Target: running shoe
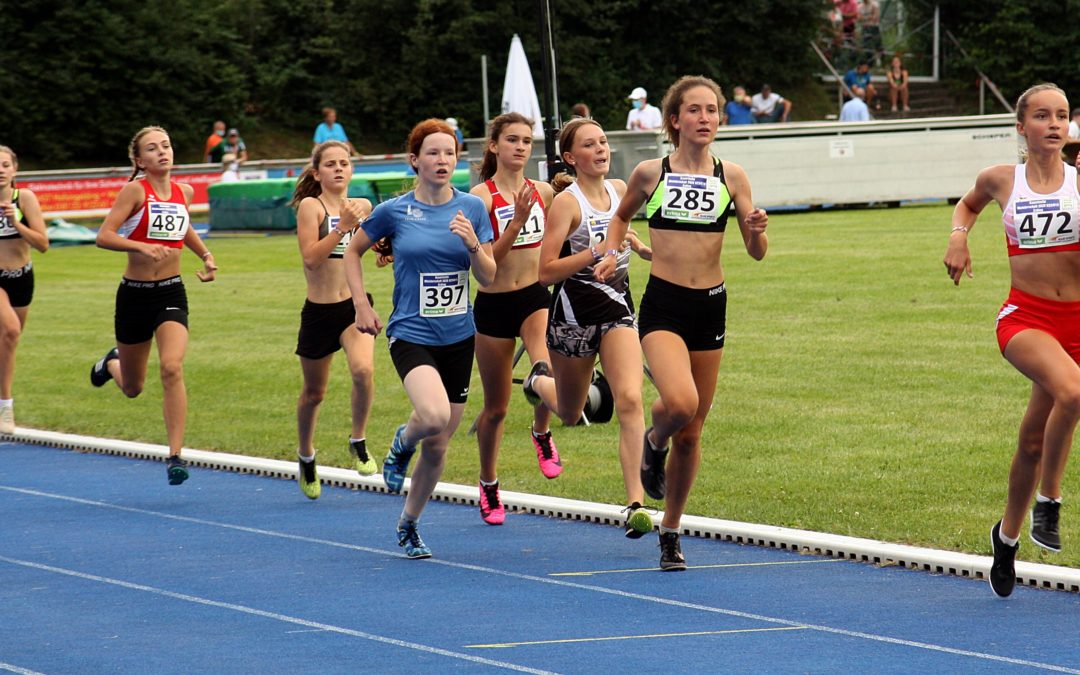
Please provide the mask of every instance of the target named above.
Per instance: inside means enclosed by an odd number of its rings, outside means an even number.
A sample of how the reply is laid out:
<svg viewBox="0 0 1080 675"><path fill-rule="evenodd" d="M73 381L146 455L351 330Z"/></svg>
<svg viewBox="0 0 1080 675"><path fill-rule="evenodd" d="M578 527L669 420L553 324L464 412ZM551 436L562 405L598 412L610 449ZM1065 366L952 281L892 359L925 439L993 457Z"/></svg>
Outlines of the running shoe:
<svg viewBox="0 0 1080 675"><path fill-rule="evenodd" d="M402 424L397 429L389 452L383 463L383 475L388 491L395 494L401 492L409 463L417 447L406 447L403 440L406 425Z"/></svg>
<svg viewBox="0 0 1080 675"><path fill-rule="evenodd" d="M358 473L362 476L369 476L373 475L378 471L378 467L375 461L369 454L366 449L366 440L350 441L349 446L349 451L353 458L355 467Z"/></svg>
<svg viewBox="0 0 1080 675"><path fill-rule="evenodd" d="M529 433L535 449L540 470L546 478L551 479L558 477L561 473L563 469L559 455L551 434L550 430L543 434Z"/></svg>
<svg viewBox="0 0 1080 675"><path fill-rule="evenodd" d="M1031 522L1030 537L1034 543L1052 552L1060 552L1062 547L1059 532L1059 519L1061 502L1036 502L1031 513Z"/></svg>
<svg viewBox="0 0 1080 675"><path fill-rule="evenodd" d="M13 409L13 405L7 405L5 406L0 406L0 433L7 434L13 434L15 431L15 425Z"/></svg>
<svg viewBox="0 0 1080 675"><path fill-rule="evenodd" d="M533 386L536 378L540 376L550 376L550 370L548 364L544 361L537 361L532 367L529 373L523 383L524 394L527 400L531 405L535 406L541 404L541 398L535 390Z"/></svg>
<svg viewBox="0 0 1080 675"><path fill-rule="evenodd" d="M681 551L680 536L678 532L661 532L659 535L659 546L661 550L660 567L662 571L679 571L686 570L687 566L683 555Z"/></svg>
<svg viewBox="0 0 1080 675"><path fill-rule="evenodd" d="M313 500L318 499L321 493L321 484L318 476L316 464L314 457L310 461L298 460L299 467L298 476L298 483L302 491L309 499Z"/></svg>
<svg viewBox="0 0 1080 675"><path fill-rule="evenodd" d="M177 455L170 455L166 461L168 481L170 485L180 485L189 478L188 463Z"/></svg>
<svg viewBox="0 0 1080 675"><path fill-rule="evenodd" d="M652 430L651 426L646 431L644 436L643 451L640 473L642 483L646 493L655 500L663 500L666 492L666 470L665 466L668 450L655 448L649 439L649 434Z"/></svg>
<svg viewBox="0 0 1080 675"><path fill-rule="evenodd" d="M504 523L505 519L505 509L501 501L498 482L493 485L487 486L479 482L479 502L482 519L489 525L500 525Z"/></svg>
<svg viewBox="0 0 1080 675"><path fill-rule="evenodd" d="M108 362L118 358L118 350L114 347L103 357L92 366L90 373L90 380L92 385L96 387L100 387L113 378L107 367Z"/></svg>
<svg viewBox="0 0 1080 675"><path fill-rule="evenodd" d="M653 523L651 518L642 505L638 502L634 502L623 510L627 515L625 525L625 538L638 539L653 530Z"/></svg>
<svg viewBox="0 0 1080 675"><path fill-rule="evenodd" d="M398 545L404 548L406 557L410 559L416 559L429 558L433 555L430 549L420 537L417 530L417 523L414 521L407 521L403 526L399 526L397 531Z"/></svg>
<svg viewBox="0 0 1080 675"><path fill-rule="evenodd" d="M1013 591L1016 582L1015 565L1015 557L1020 544L1009 546L1000 540L1000 533L1001 523L1000 521L991 529L991 539L993 555L993 562L989 572L988 579L994 594L1003 598L1008 597Z"/></svg>

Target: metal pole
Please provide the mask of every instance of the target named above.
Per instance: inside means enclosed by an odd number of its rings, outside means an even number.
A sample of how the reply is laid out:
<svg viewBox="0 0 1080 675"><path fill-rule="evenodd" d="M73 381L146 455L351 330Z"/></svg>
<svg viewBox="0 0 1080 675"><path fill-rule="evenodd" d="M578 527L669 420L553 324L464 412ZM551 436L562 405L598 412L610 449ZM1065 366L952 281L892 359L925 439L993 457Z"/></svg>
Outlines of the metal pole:
<svg viewBox="0 0 1080 675"><path fill-rule="evenodd" d="M482 78L483 104L483 116L484 116L482 128L484 134L486 135L487 126L490 120L489 101L488 73L487 66L487 57L485 53L481 56Z"/></svg>
<svg viewBox="0 0 1080 675"><path fill-rule="evenodd" d="M541 106L545 143L545 151L549 177L557 174L558 156L555 148L556 144L558 109L558 104L555 92L555 75L554 68L555 56L552 41L550 22L550 0L540 0L541 61L543 80L543 98Z"/></svg>
<svg viewBox="0 0 1080 675"><path fill-rule="evenodd" d="M934 9L933 30L933 67L932 76L934 82L938 82L940 73L940 6L936 4Z"/></svg>
<svg viewBox="0 0 1080 675"><path fill-rule="evenodd" d="M979 115L985 115L985 80L980 77L979 84Z"/></svg>

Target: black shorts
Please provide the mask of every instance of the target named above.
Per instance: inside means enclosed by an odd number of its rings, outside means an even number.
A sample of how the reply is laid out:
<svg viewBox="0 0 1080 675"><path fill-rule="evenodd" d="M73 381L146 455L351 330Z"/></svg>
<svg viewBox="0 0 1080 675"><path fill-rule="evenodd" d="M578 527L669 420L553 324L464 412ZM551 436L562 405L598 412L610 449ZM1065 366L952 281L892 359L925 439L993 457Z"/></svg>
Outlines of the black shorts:
<svg viewBox="0 0 1080 675"><path fill-rule="evenodd" d="M391 338L389 343L390 355L399 376L403 380L410 371L419 366L426 365L434 367L438 372L449 399L450 403L466 403L469 391L473 362L475 338L471 336L464 340L448 345L423 345L409 342L396 338Z"/></svg>
<svg viewBox="0 0 1080 675"><path fill-rule="evenodd" d="M551 295L547 288L537 283L513 291L498 293L478 292L473 304L474 319L477 332L490 337L513 339L520 337L521 327L527 318L539 310L547 310L551 303Z"/></svg>
<svg viewBox="0 0 1080 675"><path fill-rule="evenodd" d="M306 299L301 312L301 319L296 354L301 357L314 360L321 359L334 353L342 347L340 337L347 328L355 323L355 309L351 298L335 303L315 303ZM369 302L374 304L370 294L368 294Z"/></svg>
<svg viewBox="0 0 1080 675"><path fill-rule="evenodd" d="M116 295L116 304L114 325L117 342L123 344L138 344L151 340L158 326L168 321L174 321L188 328L188 304L185 288L180 275L165 279L154 281L145 281L122 279Z"/></svg>
<svg viewBox="0 0 1080 675"><path fill-rule="evenodd" d="M24 267L15 269L0 269L0 288L6 292L12 307L20 308L29 306L32 300L34 288L34 279L32 263L28 262Z"/></svg>
<svg viewBox="0 0 1080 675"><path fill-rule="evenodd" d="M680 286L651 275L640 303L639 316L639 334L642 339L651 332L663 330L672 332L681 337L689 351L705 351L723 348L725 343L727 294L724 283L710 289L693 289Z"/></svg>

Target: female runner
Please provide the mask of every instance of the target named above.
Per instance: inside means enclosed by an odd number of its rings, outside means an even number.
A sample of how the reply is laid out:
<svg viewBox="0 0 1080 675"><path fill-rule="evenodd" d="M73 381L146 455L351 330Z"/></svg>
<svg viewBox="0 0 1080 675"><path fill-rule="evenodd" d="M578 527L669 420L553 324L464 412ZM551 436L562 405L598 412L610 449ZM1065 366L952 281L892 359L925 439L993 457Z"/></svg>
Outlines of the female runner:
<svg viewBox="0 0 1080 675"><path fill-rule="evenodd" d="M420 444L421 452L397 528L397 540L408 558L430 558L431 551L418 535L417 522L443 471L448 444L463 416L471 379L475 335L468 281L469 269L483 288L493 283L497 267L491 253L492 230L481 199L454 189L450 182L460 152L453 130L443 120L427 119L414 127L407 140L408 158L417 174L415 190L378 205L352 238L345 254L346 275L352 294L357 329L374 337L382 327L382 321L371 305L364 288L361 255L384 238L392 250L394 262L393 311L386 326L391 356L413 408L410 418L398 428L382 471L389 492L401 492L410 460Z"/></svg>
<svg viewBox="0 0 1080 675"><path fill-rule="evenodd" d="M307 296L303 308L296 352L300 359L304 385L297 404L297 423L299 439L299 485L306 496L317 500L321 491L315 461L313 439L318 410L326 392L333 354L344 348L352 380L351 412L352 430L348 445L357 472L366 476L377 472L377 465L367 452L365 431L373 394L373 361L374 337L354 329L355 314L344 272L343 255L359 222L372 212L368 199L348 199L348 191L353 172L349 146L339 141L327 141L315 146L310 164L298 179L292 202L297 209L297 234L307 285Z"/></svg>
<svg viewBox="0 0 1080 675"><path fill-rule="evenodd" d="M490 217L494 239L491 250L498 269L494 282L477 293L474 310L476 325L476 360L484 392L484 407L476 424L480 458L480 509L483 520L492 525L502 525L506 511L501 503L496 465L512 387L513 359L517 336L521 337L534 368L547 373L549 357L545 337L551 294L538 281L539 248L544 235L546 206L552 202L553 191L547 183L534 183L524 177L524 170L532 151L533 122L519 113L507 113L493 119L480 171L481 181L470 192L482 200ZM540 401L533 398L534 412L531 436L541 472L549 479L557 477L563 469L549 427L550 409Z"/></svg>
<svg viewBox="0 0 1080 675"><path fill-rule="evenodd" d="M152 339L156 338L164 393L163 409L169 448L167 474L170 485L179 485L188 478L187 462L180 457L187 412L187 398L183 375L183 361L188 341L188 303L180 272L181 249L185 245L203 260L203 269L195 273L201 282L213 281L217 268L211 253L191 226L188 208L194 188L172 181L173 149L167 131L152 125L137 132L129 145L129 156L133 164L133 172L128 184L121 189L98 234L96 243L99 247L127 253L127 265L116 296L115 330L116 346L91 367L90 380L98 388L112 378L127 397L134 398L143 391Z"/></svg>
<svg viewBox="0 0 1080 675"><path fill-rule="evenodd" d="M700 463L702 427L713 400L724 343L727 301L721 255L729 208L733 203L746 250L757 261L767 254L767 213L753 206L749 180L740 165L713 157L710 150L724 102L719 86L706 77L682 77L667 90L662 106L665 130L675 151L666 158L643 161L632 171L627 192L608 228L607 242L621 242L631 219L645 205L653 251L651 274L641 302L639 324L642 346L660 396L652 406L653 425L644 435L641 475L645 491L655 499L665 499L665 512L660 526L661 570L684 570L686 566L679 541L680 521ZM614 255L609 251L596 270L597 279L608 279L616 269ZM665 471L669 439L672 455Z"/></svg>
<svg viewBox="0 0 1080 675"><path fill-rule="evenodd" d="M1016 581L1014 563L1024 518L1034 496L1029 537L1040 547L1060 552L1059 517L1062 479L1080 412L1080 267L1080 195L1076 168L1063 162L1060 153L1067 138L1070 106L1062 90L1051 83L1028 88L1019 98L1016 108L1018 133L1026 139L1028 154L1024 164L991 166L980 172L972 189L956 204L944 264L955 285L966 274L971 277L972 262L966 239L980 212L993 200L1001 207L1011 274L1011 291L997 317L997 339L1004 358L1033 383L1030 399L1020 425L1018 446L1012 461L1004 516L991 530L993 561L988 580L995 595L1010 596Z"/></svg>
<svg viewBox="0 0 1080 675"><path fill-rule="evenodd" d="M10 434L15 432L12 390L16 348L26 321L34 289L34 278L30 252L31 247L43 253L48 249L49 243L46 228L37 198L31 190L15 188L15 178L18 167L17 155L7 146L0 146L0 433Z"/></svg>

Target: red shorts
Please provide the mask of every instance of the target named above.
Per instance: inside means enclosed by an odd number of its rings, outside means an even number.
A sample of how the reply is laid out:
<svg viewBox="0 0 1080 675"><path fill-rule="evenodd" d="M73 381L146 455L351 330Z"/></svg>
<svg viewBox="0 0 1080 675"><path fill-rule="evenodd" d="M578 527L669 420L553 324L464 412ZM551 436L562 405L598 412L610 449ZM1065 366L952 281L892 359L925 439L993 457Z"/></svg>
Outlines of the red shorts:
<svg viewBox="0 0 1080 675"><path fill-rule="evenodd" d="M1029 329L1040 330L1054 337L1074 360L1080 364L1080 301L1064 302L1043 298L1012 288L1008 297L998 314L996 331L999 347L1002 353L1011 339L1021 331Z"/></svg>

